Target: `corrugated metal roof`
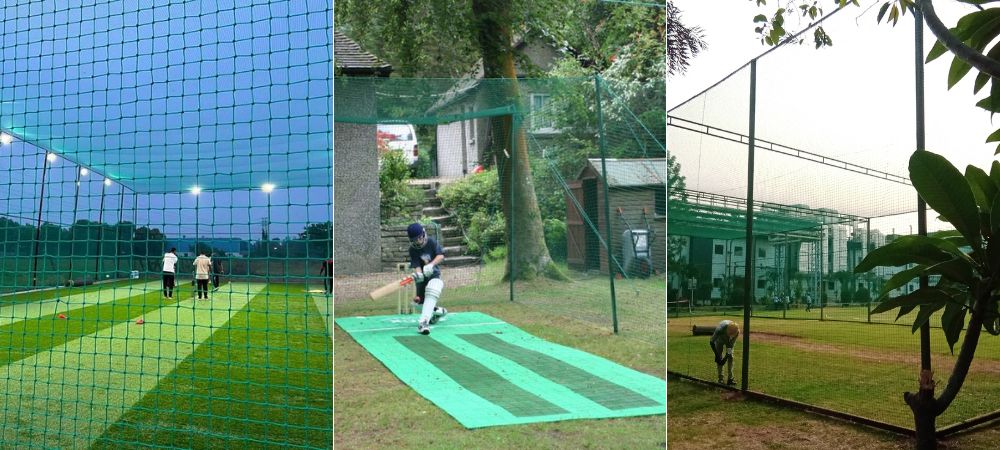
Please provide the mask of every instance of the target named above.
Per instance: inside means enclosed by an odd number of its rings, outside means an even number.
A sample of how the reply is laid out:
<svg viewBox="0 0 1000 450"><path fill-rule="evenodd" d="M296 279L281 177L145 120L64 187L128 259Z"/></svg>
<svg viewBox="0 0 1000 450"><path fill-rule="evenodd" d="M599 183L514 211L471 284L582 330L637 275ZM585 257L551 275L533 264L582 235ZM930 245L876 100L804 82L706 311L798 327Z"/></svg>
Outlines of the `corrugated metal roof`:
<svg viewBox="0 0 1000 450"><path fill-rule="evenodd" d="M608 172L607 181L609 187L624 187L658 185L666 185L666 158L620 159L614 159L608 158L606 162ZM601 158L587 159L590 166L594 168L599 175L603 177Z"/></svg>
<svg viewBox="0 0 1000 450"><path fill-rule="evenodd" d="M391 65L380 60L372 54L362 49L358 44L341 32L334 30L334 62L336 67L340 68L343 72L348 73L362 71L368 71L373 73L391 70Z"/></svg>

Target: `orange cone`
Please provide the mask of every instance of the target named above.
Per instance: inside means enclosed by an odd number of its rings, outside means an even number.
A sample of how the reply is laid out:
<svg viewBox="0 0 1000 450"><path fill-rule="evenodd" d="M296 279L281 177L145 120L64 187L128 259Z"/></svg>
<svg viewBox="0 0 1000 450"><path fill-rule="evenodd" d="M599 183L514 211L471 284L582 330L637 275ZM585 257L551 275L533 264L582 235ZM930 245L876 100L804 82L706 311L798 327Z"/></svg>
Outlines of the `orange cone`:
<svg viewBox="0 0 1000 450"><path fill-rule="evenodd" d="M140 317L140 318L137 319L136 322L137 325L141 325L144 324L144 319Z"/></svg>
<svg viewBox="0 0 1000 450"><path fill-rule="evenodd" d="M59 315L58 313L58 318L61 319L67 319L67 316L65 314L61 313Z"/></svg>

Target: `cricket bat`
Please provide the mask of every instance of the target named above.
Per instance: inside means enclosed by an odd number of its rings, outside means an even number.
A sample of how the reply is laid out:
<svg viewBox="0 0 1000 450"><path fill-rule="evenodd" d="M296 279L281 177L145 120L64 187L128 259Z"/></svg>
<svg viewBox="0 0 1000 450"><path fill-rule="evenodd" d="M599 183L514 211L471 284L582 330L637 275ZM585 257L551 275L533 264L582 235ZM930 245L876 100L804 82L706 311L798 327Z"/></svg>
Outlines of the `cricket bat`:
<svg viewBox="0 0 1000 450"><path fill-rule="evenodd" d="M378 288L370 292L369 296L372 301L377 299L393 293L405 286L413 282L414 280L412 276L408 276L400 280L393 282Z"/></svg>

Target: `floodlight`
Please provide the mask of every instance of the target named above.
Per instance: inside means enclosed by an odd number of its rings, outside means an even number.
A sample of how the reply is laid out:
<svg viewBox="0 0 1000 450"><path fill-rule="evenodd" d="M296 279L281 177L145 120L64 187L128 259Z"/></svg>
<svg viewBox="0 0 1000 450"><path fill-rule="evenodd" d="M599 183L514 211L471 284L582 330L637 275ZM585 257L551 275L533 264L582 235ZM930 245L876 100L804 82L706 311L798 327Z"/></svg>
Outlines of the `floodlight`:
<svg viewBox="0 0 1000 450"><path fill-rule="evenodd" d="M265 193L271 193L275 189L276 185L272 183L264 183L261 187L262 191Z"/></svg>
<svg viewBox="0 0 1000 450"><path fill-rule="evenodd" d="M190 189L191 193L195 195L199 195L202 190L202 188L198 186L195 186Z"/></svg>
<svg viewBox="0 0 1000 450"><path fill-rule="evenodd" d="M0 144L6 145L10 144L14 140L12 136L6 133L0 133Z"/></svg>

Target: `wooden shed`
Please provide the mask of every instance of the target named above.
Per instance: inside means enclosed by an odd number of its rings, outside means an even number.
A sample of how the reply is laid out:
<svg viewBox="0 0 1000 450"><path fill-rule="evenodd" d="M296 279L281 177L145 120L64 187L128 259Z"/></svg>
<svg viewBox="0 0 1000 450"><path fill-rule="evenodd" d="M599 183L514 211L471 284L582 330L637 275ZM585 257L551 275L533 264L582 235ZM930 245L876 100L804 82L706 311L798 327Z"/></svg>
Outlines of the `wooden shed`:
<svg viewBox="0 0 1000 450"><path fill-rule="evenodd" d="M641 159L606 159L611 233L610 247L613 255L622 263L622 234L627 229L626 220L632 229L650 228L654 236L651 245L653 265L659 274L665 272L666 260L666 158L645 158ZM566 195L567 217L567 262L570 268L583 271L598 270L607 274L608 266L608 256L602 243L606 236L604 183L605 177L600 159L588 159L588 163L574 180L568 183L573 196ZM644 208L646 220L642 220Z"/></svg>

